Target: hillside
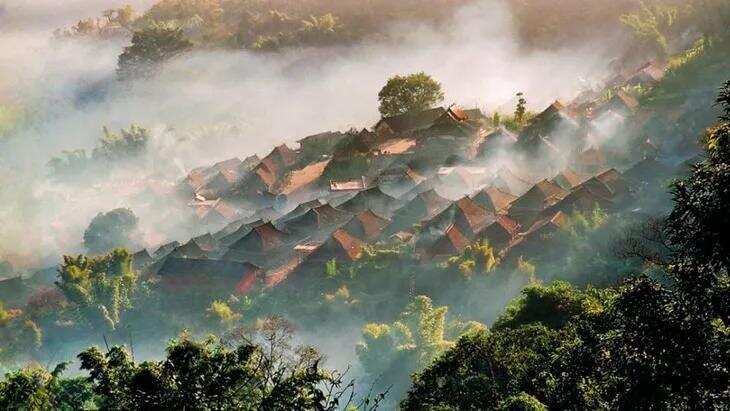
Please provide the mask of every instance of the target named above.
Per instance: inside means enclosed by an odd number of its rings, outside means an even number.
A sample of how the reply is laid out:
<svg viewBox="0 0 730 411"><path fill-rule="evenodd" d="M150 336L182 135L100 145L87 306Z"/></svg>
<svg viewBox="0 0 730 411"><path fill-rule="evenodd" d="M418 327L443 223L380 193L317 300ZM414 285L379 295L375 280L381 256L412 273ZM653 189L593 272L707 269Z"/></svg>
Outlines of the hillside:
<svg viewBox="0 0 730 411"><path fill-rule="evenodd" d="M448 23L449 18L466 6L479 5L477 0L417 0L401 1L369 0L366 4L356 1L305 0L301 1L278 1L162 0L155 3L147 10L135 10L130 6L110 10L102 16L80 20L72 27L60 30L57 34L68 36L95 36L108 37L121 36L157 24L180 27L187 38L200 47L220 47L272 51L290 47L339 45L363 41L397 40L400 35L399 29L407 23L432 24L437 26ZM618 2L601 0L589 4L574 0L554 2L528 2L520 0L510 0L503 2L481 3L499 13L504 4L517 20L517 30L522 43L529 48L553 48L584 44L589 41L626 34L619 22L619 16L639 9L636 2L624 0Z"/></svg>
<svg viewBox="0 0 730 411"><path fill-rule="evenodd" d="M0 245L0 281L0 365L8 374L0 382L0 409L38 404L42 409L404 409L722 409L730 399L728 364L728 192L730 153L730 35L730 8L721 2L691 2L680 8L672 3L568 2L509 2L523 46L550 54L555 45L568 48L601 42L596 32L573 44L590 26L633 39L595 78L542 106L531 103L534 84L503 106L456 102L436 77L421 71L391 75L377 94L378 120L277 139L245 134L256 128L219 127L199 140L170 124L104 128L91 150L75 149L52 156L40 180L18 179L3 164L1 178L23 194L24 213L0 210L10 216L40 215L52 222L39 233L13 222ZM469 1L381 2L162 0L140 15L124 7L57 37L90 36L102 48L113 38L125 38L117 72L107 64L106 91L72 107L114 115L114 93L161 92L156 85L173 81L177 92L165 101L185 100L205 111L200 95L218 93L221 111L242 109L195 77L210 74L185 65L189 58L227 58L230 49L268 50L290 59L288 47L346 46L374 38L387 42L391 25L415 21L435 27L469 11ZM294 102L261 99L242 116L277 130ZM76 247L42 270L46 260L13 239L43 238L46 230L57 233L58 244L38 241L42 247ZM35 112L28 125L18 123L4 144L19 155L31 150L18 141L48 120ZM312 96L309 102L323 118L306 114L308 131L337 109ZM67 201L62 214L51 214L42 200ZM355 85L311 82L345 95ZM646 34L645 28L668 16L677 21ZM311 72L305 71L286 84L305 84ZM73 227L77 214L94 216L81 227ZM155 112L124 100L123 109ZM70 130L73 119L58 128L59 137ZM295 53L293 67L310 67ZM32 181L32 191L16 188Z"/></svg>

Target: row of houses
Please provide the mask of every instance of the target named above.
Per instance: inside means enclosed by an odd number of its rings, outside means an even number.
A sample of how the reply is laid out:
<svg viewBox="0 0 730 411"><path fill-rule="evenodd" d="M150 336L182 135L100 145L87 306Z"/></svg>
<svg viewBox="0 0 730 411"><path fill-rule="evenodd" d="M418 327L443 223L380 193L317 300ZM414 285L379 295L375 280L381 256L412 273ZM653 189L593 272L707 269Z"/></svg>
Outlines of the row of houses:
<svg viewBox="0 0 730 411"><path fill-rule="evenodd" d="M486 240L506 262L513 262L521 256L537 257L554 235L565 229L569 216L576 211L591 212L597 205L610 213L627 203L631 194L632 183L616 170L611 169L593 176L580 176L572 170L566 170L548 180L539 181L520 196L490 185L457 200L449 200L432 188L410 197L393 198L376 187L363 190L337 207L319 200L303 204L285 216L269 221L242 222L236 227L194 238L183 244L166 245L151 254L141 250L139 262L147 261L140 268L146 275L158 277L165 287L204 287L208 284L218 289L224 284L229 291L244 294L254 289L274 286L289 281L296 282L322 273L325 263L334 259L341 263L358 261L369 244L409 243L418 257L425 263L458 254L475 241Z"/></svg>
<svg viewBox="0 0 730 411"><path fill-rule="evenodd" d="M564 229L572 212L591 212L596 205L607 211L616 211L631 201L633 189L646 174L640 171L656 163L657 146L641 133L648 116L636 99L618 88L609 93L587 96L585 92L568 105L557 101L538 114L518 133L492 123L478 110L465 110L457 106L443 107L382 119L371 128L343 133L323 133L300 140L297 150L281 144L263 158L232 159L191 172L183 186L194 199L189 202L201 219L219 228L212 233L191 239L183 244L169 243L152 253L142 250L134 262L146 275L155 276L171 287L196 284L195 276L243 294L258 287L270 287L320 272L326 261L356 262L369 244L408 243L423 262L454 255L475 241L487 240L507 263L521 256L539 254L554 234ZM605 122L615 125L634 142L631 152L621 160L635 166L622 173L612 168L619 156L611 146ZM514 158L517 152L527 159L522 162L503 161L503 157ZM644 72L658 74L645 66Z"/></svg>

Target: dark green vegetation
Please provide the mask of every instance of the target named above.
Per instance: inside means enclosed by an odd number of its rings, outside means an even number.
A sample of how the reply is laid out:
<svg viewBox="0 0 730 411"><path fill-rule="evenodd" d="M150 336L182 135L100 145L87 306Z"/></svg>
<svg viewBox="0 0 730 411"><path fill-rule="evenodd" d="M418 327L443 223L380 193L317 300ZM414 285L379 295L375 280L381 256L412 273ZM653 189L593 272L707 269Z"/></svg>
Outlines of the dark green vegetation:
<svg viewBox="0 0 730 411"><path fill-rule="evenodd" d="M130 209L119 208L105 213L99 213L90 223L84 233L84 245L90 254L99 254L107 252L115 248L134 248L134 242L130 237L136 228L138 223L138 219Z"/></svg>
<svg viewBox="0 0 730 411"><path fill-rule="evenodd" d="M130 46L126 47L118 59L118 74L121 79L140 76L148 76L153 74L157 65L171 58L192 47L192 43L185 39L181 28L171 27L160 24L154 24L133 34Z"/></svg>
<svg viewBox="0 0 730 411"><path fill-rule="evenodd" d="M169 343L165 360L136 363L131 355L123 347L115 346L103 352L93 346L78 355L81 370L88 372L89 377L61 378L67 364L61 364L51 373L39 368L29 368L9 374L0 384L0 408L5 409L51 409L74 410L84 409L125 410L137 409L154 410L186 409L197 410L311 409L332 410L355 408L369 410L377 407L383 395L354 400L354 382L344 380L344 374L320 368L321 357L312 347L302 347L295 350L290 347L291 328L281 319L275 318L264 321L256 330L243 330L225 344L212 337L199 342L186 335Z"/></svg>

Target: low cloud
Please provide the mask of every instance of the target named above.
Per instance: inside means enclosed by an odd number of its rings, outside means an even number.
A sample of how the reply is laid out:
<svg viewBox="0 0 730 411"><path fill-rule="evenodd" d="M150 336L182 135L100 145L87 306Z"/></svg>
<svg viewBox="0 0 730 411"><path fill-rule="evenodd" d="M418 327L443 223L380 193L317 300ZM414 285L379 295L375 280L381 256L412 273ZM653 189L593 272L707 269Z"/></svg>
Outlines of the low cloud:
<svg viewBox="0 0 730 411"><path fill-rule="evenodd" d="M131 206L140 216L142 228L170 238L185 234L162 223L152 210L135 209L136 201L124 196L113 181L91 187L85 182L56 182L47 178L46 162L63 150L94 147L104 124L114 130L136 123L152 130L151 151L142 166L128 167L113 176L116 182L153 176L166 181L175 181L191 168L234 156L243 157L255 153L264 154L275 145L318 132L370 126L377 120L377 93L389 76L425 70L443 84L446 104L454 102L491 111L497 109L510 110L514 93L524 91L531 107L539 110L557 98L570 98L583 87L604 77L608 58L619 53L611 43L553 51L525 51L519 46L510 14L503 2L484 0L460 10L448 24L437 27L405 22L392 28L392 42L367 41L350 47L295 50L272 54L225 50L191 52L167 63L156 77L124 84L115 80L116 58L124 46L124 41L51 40L51 30L115 5L100 1L72 0L58 17L48 17L54 8L50 1L27 3L10 0L0 21L12 21L11 27L0 32L0 69L2 100L23 106L28 117L26 125L0 143L0 170L5 176L0 191L0 217L9 222L0 234L0 259L11 257L24 264L52 261L60 253L80 250L80 234L96 213L120 206ZM136 5L150 5L142 0Z"/></svg>

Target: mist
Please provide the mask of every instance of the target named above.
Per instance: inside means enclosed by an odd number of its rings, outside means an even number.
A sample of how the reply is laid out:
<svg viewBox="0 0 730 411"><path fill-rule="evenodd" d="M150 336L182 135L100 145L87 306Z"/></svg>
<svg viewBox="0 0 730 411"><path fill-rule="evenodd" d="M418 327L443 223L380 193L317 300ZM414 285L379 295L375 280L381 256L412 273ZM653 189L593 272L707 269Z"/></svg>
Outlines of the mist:
<svg viewBox="0 0 730 411"><path fill-rule="evenodd" d="M569 99L582 89L606 77L606 62L622 51L611 43L548 52L523 50L516 37L513 21L503 2L485 0L459 10L449 24L437 27L405 22L392 28L391 42L367 41L348 47L291 50L273 54L223 50L189 52L167 63L155 78L120 83L115 77L116 59L128 40L52 40L51 30L119 4L113 2L72 0L61 13L50 15L48 2L10 2L5 5L0 19L16 23L1 30L0 89L3 101L21 105L29 115L23 125L0 142L0 170L13 170L0 187L0 215L5 223L0 238L0 256L23 268L55 263L60 253L81 252L81 234L93 216L116 207L130 207L139 216L144 246L153 247L163 242L195 234L196 227L181 228L166 221L172 210L145 209L136 192L119 192L119 182L154 178L168 185L180 180L192 168L229 158L267 153L274 145L323 131L368 127L378 120L377 94L389 76L423 70L441 82L446 95L444 104L458 103L465 107L480 107L483 111L510 110L515 92L525 92L530 109L540 110L557 98ZM93 149L104 125L114 130L136 123L153 131L147 154L142 163L116 171L91 188L86 182L49 180L46 163L64 150ZM139 11L152 2L142 1L134 4Z"/></svg>

